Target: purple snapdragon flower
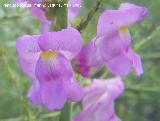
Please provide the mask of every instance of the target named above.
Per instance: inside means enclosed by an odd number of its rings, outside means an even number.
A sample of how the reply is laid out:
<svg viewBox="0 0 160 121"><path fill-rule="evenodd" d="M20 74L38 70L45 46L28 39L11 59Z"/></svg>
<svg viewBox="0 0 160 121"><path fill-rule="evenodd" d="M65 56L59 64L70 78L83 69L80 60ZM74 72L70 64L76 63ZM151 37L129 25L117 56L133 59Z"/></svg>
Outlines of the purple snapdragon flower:
<svg viewBox="0 0 160 121"><path fill-rule="evenodd" d="M32 36L28 35L23 36L18 39L16 45L18 52L18 58L20 66L24 72L26 74L32 79L33 83L31 88L29 91L28 96L33 103L36 104L42 104L48 108L50 110L61 109L64 105L66 101L78 101L82 98L83 94L83 91L79 84L76 82L73 71L71 63L71 59L77 55L81 49L82 45L82 41L81 34L75 29L70 27L57 32L50 32L40 35L36 35Z"/></svg>
<svg viewBox="0 0 160 121"><path fill-rule="evenodd" d="M85 88L85 95L83 99L83 111L73 120L76 121L121 121L118 116L116 116L114 108L114 102L117 97L123 92L124 88L124 84L121 78L117 77L112 79L104 80L95 79L91 85Z"/></svg>
<svg viewBox="0 0 160 121"><path fill-rule="evenodd" d="M89 43L84 47L80 53L77 58L77 68L81 71L82 75L86 76L90 76L92 71L91 71L94 64L94 67L100 67L102 64L102 60L104 65L106 65L109 70L113 73L117 75L125 76L125 75L129 74L130 71L132 67L134 67L136 71L137 75L141 75L143 72L140 56L131 48L131 37L129 32L128 27L129 26L135 23L144 19L144 18L147 14L147 8L140 6L128 3L123 3L118 10L107 10L102 13L99 19L97 29L97 36ZM86 69L83 68L88 68L88 72L87 72L82 71ZM86 53L84 56L83 52L85 48ZM96 51L91 52L91 50L96 50ZM93 48L91 49L91 43ZM84 62L85 59L85 64Z"/></svg>

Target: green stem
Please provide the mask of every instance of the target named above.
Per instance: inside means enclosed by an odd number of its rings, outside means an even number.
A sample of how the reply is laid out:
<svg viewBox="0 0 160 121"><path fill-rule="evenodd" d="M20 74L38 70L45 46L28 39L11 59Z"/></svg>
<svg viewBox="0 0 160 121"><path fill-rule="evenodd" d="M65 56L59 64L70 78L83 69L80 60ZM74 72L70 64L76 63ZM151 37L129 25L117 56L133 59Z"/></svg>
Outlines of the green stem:
<svg viewBox="0 0 160 121"><path fill-rule="evenodd" d="M138 85L139 86L135 85L133 87L128 85L127 85L126 89L127 91L138 92L151 93L160 93L160 89L159 88L151 87L144 86Z"/></svg>
<svg viewBox="0 0 160 121"><path fill-rule="evenodd" d="M84 30L87 26L89 22L93 17L95 14L99 9L101 4L102 4L102 0L96 0L96 5L92 8L89 10L87 17L85 20L83 18L80 23L76 28L77 28L81 33L83 29Z"/></svg>
<svg viewBox="0 0 160 121"><path fill-rule="evenodd" d="M72 106L71 102L67 102L64 107L61 111L60 120L58 121L71 121L72 119Z"/></svg>
<svg viewBox="0 0 160 121"><path fill-rule="evenodd" d="M25 116L24 117L20 116L19 117L5 118L0 119L0 121L24 121L25 119L25 121L29 118ZM53 113L49 113L40 115L40 117L42 120L46 120L48 118L57 117L59 114L59 112L51 112ZM33 119L30 120L33 121Z"/></svg>
<svg viewBox="0 0 160 121"><path fill-rule="evenodd" d="M50 20L52 20L52 30L57 31L58 31L67 27L68 23L68 9L66 5L63 5L68 3L68 0L53 0L48 2L45 4L51 5L49 4L54 4L57 6L49 8L47 12L46 13L47 18Z"/></svg>
<svg viewBox="0 0 160 121"><path fill-rule="evenodd" d="M60 8L60 7L56 9L56 15L55 13L56 18L55 23L54 30L58 30L57 31L67 27L68 23L67 19L68 21L68 11L67 6L63 6L63 7ZM68 2L65 0L59 3L62 5L63 5Z"/></svg>
<svg viewBox="0 0 160 121"><path fill-rule="evenodd" d="M134 48L136 51L139 51L146 46L149 45L150 42L154 42L150 40L157 35L159 35L160 27L159 25L148 37L144 39L140 42L135 45Z"/></svg>
<svg viewBox="0 0 160 121"><path fill-rule="evenodd" d="M142 58L145 60L155 60L153 59L157 60L155 59L160 59L160 53L159 53L151 52L153 53L143 54L142 53Z"/></svg>

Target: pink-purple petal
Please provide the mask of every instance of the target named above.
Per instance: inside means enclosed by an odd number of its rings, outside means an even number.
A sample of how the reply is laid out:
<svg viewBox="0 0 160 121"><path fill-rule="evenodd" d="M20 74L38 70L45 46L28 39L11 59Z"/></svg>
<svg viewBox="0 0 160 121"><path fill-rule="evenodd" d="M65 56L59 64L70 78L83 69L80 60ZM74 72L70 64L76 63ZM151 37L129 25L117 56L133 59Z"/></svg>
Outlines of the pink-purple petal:
<svg viewBox="0 0 160 121"><path fill-rule="evenodd" d="M128 53L129 58L132 60L133 64L134 67L138 76L141 76L139 75L143 74L143 69L140 55L139 55L136 53L131 49L130 49Z"/></svg>
<svg viewBox="0 0 160 121"><path fill-rule="evenodd" d="M119 77L115 77L117 78L106 79L108 80L102 79L94 79L91 85L86 88L85 89L85 95L88 95L83 98L83 103L84 107L86 107L91 104L93 104L90 102L97 101L96 98L101 96L99 95L103 95L103 94L107 88L109 94L111 95L112 99L110 98L112 100L116 99L118 96L119 95L124 91L124 83L123 83L121 78Z"/></svg>
<svg viewBox="0 0 160 121"><path fill-rule="evenodd" d="M48 110L55 110L63 108L64 105L67 100L67 94L65 89L65 85L64 85L63 81L59 80L49 80L51 81L41 82L41 95L43 106L44 104L46 108L47 107Z"/></svg>
<svg viewBox="0 0 160 121"><path fill-rule="evenodd" d="M124 48L124 51L128 51L131 46L131 41L132 39L130 33L128 29L128 27L124 28L126 27L122 28L119 30L119 35L121 39L121 46L123 50Z"/></svg>
<svg viewBox="0 0 160 121"><path fill-rule="evenodd" d="M41 94L40 85L38 80L34 80L31 87L28 92L27 96L33 104L39 105L42 104Z"/></svg>
<svg viewBox="0 0 160 121"><path fill-rule="evenodd" d="M73 76L73 72L71 64L64 56L59 54L58 52L57 55L55 57L47 58L43 58L41 55L36 65L35 73L37 78L40 82L44 82L53 80L57 81L61 80L60 81L64 80L69 81Z"/></svg>
<svg viewBox="0 0 160 121"><path fill-rule="evenodd" d="M121 121L121 120L118 116L114 115L113 115L109 121Z"/></svg>
<svg viewBox="0 0 160 121"><path fill-rule="evenodd" d="M128 75L130 73L133 63L132 62L126 55L120 54L121 55L116 56L111 59L107 61L105 61L105 63L108 69L113 73L117 75L124 76Z"/></svg>
<svg viewBox="0 0 160 121"><path fill-rule="evenodd" d="M124 49L122 47L121 39L118 32L115 32L109 36L105 36L99 39L102 39L98 41L101 41L98 43L99 51L100 54L105 61L107 61L113 58L114 57L120 55L118 54L122 54Z"/></svg>
<svg viewBox="0 0 160 121"><path fill-rule="evenodd" d="M76 65L76 70L84 76L86 77L89 76L93 75L101 66L102 65L100 57L97 51L97 48L95 44L95 37L92 41L85 45L77 56L75 61Z"/></svg>
<svg viewBox="0 0 160 121"><path fill-rule="evenodd" d="M119 10L107 10L103 12L99 19L98 24L97 35L100 36L108 35L112 33L114 31L115 31L124 26L128 26L144 19L144 17L147 15L148 11L147 13L147 8L141 6L131 5L124 9L124 8L123 4Z"/></svg>
<svg viewBox="0 0 160 121"><path fill-rule="evenodd" d="M34 36L25 35L25 36L20 37L16 42L16 46L18 53L18 59L20 66L24 73L28 75L31 79L36 79L35 74L35 69L36 63L38 60L39 59L40 49L38 45L38 40L39 36L38 35Z"/></svg>
<svg viewBox="0 0 160 121"><path fill-rule="evenodd" d="M130 71L132 67L132 62L128 56L127 57L128 49L130 48L128 44L125 44L124 40L128 38L121 38L120 34L118 33L120 32L115 32L113 33L109 36L104 37L99 40L101 42L98 42L99 52L100 56L101 54L102 59L106 65L107 67L112 73L123 76L129 74Z"/></svg>
<svg viewBox="0 0 160 121"><path fill-rule="evenodd" d="M44 34L40 37L39 44L40 48L44 51L52 50L55 51L66 51L72 55L74 56L78 54L81 49L82 45L82 39L81 35L76 29L69 27L69 28L61 30L62 31L54 32L49 32Z"/></svg>
<svg viewBox="0 0 160 121"><path fill-rule="evenodd" d="M75 82L77 81L72 79L68 86L67 93L68 91L68 95L66 96L68 96L68 100L71 101L75 102L79 101L83 98L84 92L83 88L82 88L78 82Z"/></svg>
<svg viewBox="0 0 160 121"><path fill-rule="evenodd" d="M83 99L83 111L78 115L74 118L74 121L120 121L120 120L116 115L114 109L114 102L117 97L123 92L124 88L124 84L121 79L121 78L118 77L116 78L105 80L97 80L99 79L94 80L92 84L90 86L86 87L85 91L85 95Z"/></svg>

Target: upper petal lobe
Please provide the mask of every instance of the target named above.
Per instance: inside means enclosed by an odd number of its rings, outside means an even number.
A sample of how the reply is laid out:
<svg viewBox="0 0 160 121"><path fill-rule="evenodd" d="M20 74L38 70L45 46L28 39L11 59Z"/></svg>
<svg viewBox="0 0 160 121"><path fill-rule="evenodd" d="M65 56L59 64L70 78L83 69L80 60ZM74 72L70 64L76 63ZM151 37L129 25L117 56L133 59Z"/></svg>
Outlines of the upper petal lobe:
<svg viewBox="0 0 160 121"><path fill-rule="evenodd" d="M71 58L78 54L81 49L82 45L82 39L81 35L76 29L69 27L69 28L61 30L62 31L54 32L49 32L45 34L44 34L40 37L39 44L40 48L45 51L51 50L56 51L64 51L68 52L68 54L72 55L70 56Z"/></svg>

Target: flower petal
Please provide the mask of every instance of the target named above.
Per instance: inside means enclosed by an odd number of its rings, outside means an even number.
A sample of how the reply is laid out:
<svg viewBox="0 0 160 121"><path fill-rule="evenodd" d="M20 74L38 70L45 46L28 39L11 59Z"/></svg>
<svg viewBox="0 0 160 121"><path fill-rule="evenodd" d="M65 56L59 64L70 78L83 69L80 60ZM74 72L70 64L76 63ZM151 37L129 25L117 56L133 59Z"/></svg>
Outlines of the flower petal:
<svg viewBox="0 0 160 121"><path fill-rule="evenodd" d="M70 53L71 53L72 57L78 54L78 53L81 49L82 45L82 39L81 35L76 29L69 27L68 29L64 29L60 31L56 32L49 32L45 34L44 34L40 37L39 44L40 48L45 51L51 50L58 51L66 51Z"/></svg>
<svg viewBox="0 0 160 121"><path fill-rule="evenodd" d="M94 79L92 83L92 85L88 86L90 87L85 88L85 95L88 95L83 98L83 103L84 107L88 107L93 104L99 99L100 99L100 96L103 96L103 93L106 92L107 89L107 93L109 93L111 97L107 97L110 98L106 100L110 101L108 100L111 99L109 100L113 100L117 98L124 90L124 84L121 78L119 77L115 77L117 78L107 79L108 80L100 79L102 80L98 79Z"/></svg>
<svg viewBox="0 0 160 121"><path fill-rule="evenodd" d="M117 75L123 76L128 75L131 70L132 66L132 61L125 55L121 54L121 55L116 56L111 59L107 61L105 61L105 63L109 70L113 73Z"/></svg>
<svg viewBox="0 0 160 121"><path fill-rule="evenodd" d="M92 108L88 108L83 111L77 116L75 117L74 121L109 121L109 120L114 113L114 107L113 103L106 105L105 106L103 102L103 104L101 103L97 103L96 106L96 108L90 107Z"/></svg>
<svg viewBox="0 0 160 121"><path fill-rule="evenodd" d="M38 80L34 80L32 85L28 92L27 96L31 101L33 104L38 104L36 105L42 104L41 96L41 92L40 87Z"/></svg>
<svg viewBox="0 0 160 121"><path fill-rule="evenodd" d="M128 53L129 58L133 61L133 65L135 69L138 76L141 76L139 75L143 74L143 69L141 59L141 57L131 49L130 49Z"/></svg>
<svg viewBox="0 0 160 121"><path fill-rule="evenodd" d="M120 38L123 36L120 36L119 32L115 32L109 36L106 36L100 39L98 44L99 50L100 56L101 54L102 59L110 71L115 74L123 76L128 74L130 72L132 65L132 59L131 61L127 54L130 47L129 44L124 42L125 40L131 38L124 38L126 37Z"/></svg>
<svg viewBox="0 0 160 121"><path fill-rule="evenodd" d="M147 8L141 6L133 5L129 4L129 6L126 4L122 4L119 10L108 10L104 11L100 17L98 22L98 26L97 35L99 36L108 35L112 33L114 31L115 31L124 26L128 26L142 20L147 14Z"/></svg>
<svg viewBox="0 0 160 121"><path fill-rule="evenodd" d="M79 83L74 80L70 80L72 81L70 82L67 91L68 89L68 100L76 102L81 100L84 94L84 92L80 85L78 84Z"/></svg>
<svg viewBox="0 0 160 121"><path fill-rule="evenodd" d="M102 57L102 59L106 61L109 60L118 55L124 53L124 50L126 50L122 48L125 46L121 45L124 43L121 43L121 39L118 32L115 32L109 36L104 37L100 38L99 43L98 41L98 46L100 54Z"/></svg>
<svg viewBox="0 0 160 121"><path fill-rule="evenodd" d="M130 46L131 48L131 39L132 41L130 33L128 29L128 27L121 27L119 30L119 35L121 39L121 45L123 50L124 48L124 51L128 51L129 49Z"/></svg>
<svg viewBox="0 0 160 121"><path fill-rule="evenodd" d="M108 121L121 121L121 120L118 116L114 115L113 115L111 119Z"/></svg>
<svg viewBox="0 0 160 121"><path fill-rule="evenodd" d="M117 77L119 78L115 78L106 80L101 80L95 79L91 85L87 87L86 86L85 96L83 99L83 111L73 120L76 121L108 121L112 120L117 118L116 117L114 111L114 100L122 93L124 89L124 85L121 79L121 78Z"/></svg>
<svg viewBox="0 0 160 121"><path fill-rule="evenodd" d="M102 86L99 88L99 85L95 85L95 80L90 87L85 88L85 97L83 99L83 107L86 109L95 104L97 104L95 103L99 100L97 99L101 99L100 98L103 94L106 89L107 88L103 89L105 88L101 88Z"/></svg>
<svg viewBox="0 0 160 121"><path fill-rule="evenodd" d="M53 80L57 81L61 80L60 81L64 80L69 81L73 76L73 72L71 64L64 56L58 53L57 54L52 57L53 56L49 57L43 57L43 55L41 55L38 61L36 66L36 70L35 72L36 76L40 82L44 82Z"/></svg>
<svg viewBox="0 0 160 121"><path fill-rule="evenodd" d="M100 56L98 55L97 48L95 44L95 39L92 40L92 41L85 45L86 46L82 48L82 49L76 58L75 63L76 63L76 67L75 65L77 72L78 72L82 74L82 75L86 77L89 76L93 75L101 66L102 65Z"/></svg>
<svg viewBox="0 0 160 121"><path fill-rule="evenodd" d="M38 45L38 40L39 36L38 35L36 36L32 36L27 35L20 37L16 42L16 46L18 53L18 58L20 66L25 74L27 74L30 78L35 79L36 79L35 74L35 69L36 63L38 60L40 52L40 49Z"/></svg>
<svg viewBox="0 0 160 121"><path fill-rule="evenodd" d="M46 109L53 110L64 108L63 107L67 99L67 94L65 89L64 86L63 82L58 80L58 81L53 80L53 82L51 79L50 81L42 82L41 85L41 95L43 104L48 108Z"/></svg>

